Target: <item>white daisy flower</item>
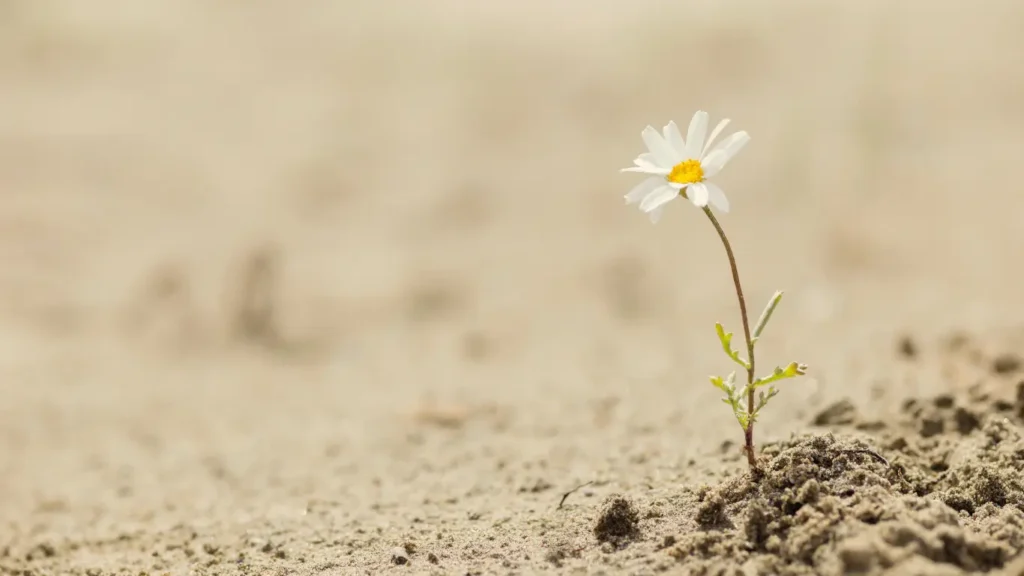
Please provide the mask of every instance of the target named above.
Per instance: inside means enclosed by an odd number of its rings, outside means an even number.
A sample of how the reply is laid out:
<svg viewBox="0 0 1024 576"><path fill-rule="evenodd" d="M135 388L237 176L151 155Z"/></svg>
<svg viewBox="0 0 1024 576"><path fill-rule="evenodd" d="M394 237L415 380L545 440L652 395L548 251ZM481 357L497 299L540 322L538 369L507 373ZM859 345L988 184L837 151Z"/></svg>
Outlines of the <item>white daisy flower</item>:
<svg viewBox="0 0 1024 576"><path fill-rule="evenodd" d="M649 214L651 221L656 223L660 218L667 203L679 196L689 199L694 205L703 208L709 204L723 212L729 212L729 202L720 187L706 180L716 175L751 139L746 131L739 131L727 137L712 149L713 142L731 120L725 118L716 126L707 140L708 114L703 111L697 111L692 118L685 141L674 121L668 123L661 134L651 126L646 127L641 135L649 151L637 157L634 167L626 168L621 172L638 172L652 175L624 196L627 204L639 203L639 210Z"/></svg>

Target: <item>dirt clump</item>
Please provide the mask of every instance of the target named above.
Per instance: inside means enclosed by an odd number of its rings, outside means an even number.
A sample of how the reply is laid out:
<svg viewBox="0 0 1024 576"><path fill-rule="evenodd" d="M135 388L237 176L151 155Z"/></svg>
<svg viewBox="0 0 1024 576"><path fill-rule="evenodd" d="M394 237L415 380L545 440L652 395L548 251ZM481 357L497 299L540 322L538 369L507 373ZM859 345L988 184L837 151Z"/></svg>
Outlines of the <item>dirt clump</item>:
<svg viewBox="0 0 1024 576"><path fill-rule="evenodd" d="M635 505L627 498L618 494L612 494L604 502L599 513L593 532L599 542L621 546L638 537L640 533L639 523L640 517Z"/></svg>
<svg viewBox="0 0 1024 576"><path fill-rule="evenodd" d="M700 506L697 511L696 518L697 524L703 528L721 527L729 522L726 507L726 501L720 493L716 492L704 494Z"/></svg>
<svg viewBox="0 0 1024 576"><path fill-rule="evenodd" d="M869 421L862 418L856 406L845 398L826 406L810 419L813 426L828 427L836 434L803 436L765 447L760 478L753 482L748 474L737 475L716 486L699 488L688 501L694 529L678 537L669 552L689 574L958 574L994 571L1024 556L1024 381L1007 396L1004 382L984 379L959 392L904 400L895 418ZM993 360L994 372L1006 375L1019 369L1006 357Z"/></svg>
<svg viewBox="0 0 1024 576"><path fill-rule="evenodd" d="M1016 429L997 420L973 431L972 453L959 464L938 473L930 466L934 451L944 450L943 443L928 438L930 450L915 442L914 457L899 452L891 461L862 440L820 435L799 437L765 449L762 478L757 482L734 479L695 498L694 519L698 529L679 537L670 552L690 574L742 573L792 575L870 573L957 573L986 571L1001 567L1024 549L1024 512L1020 480L1024 458L1024 446Z"/></svg>
<svg viewBox="0 0 1024 576"><path fill-rule="evenodd" d="M856 408L848 399L843 399L828 406L813 418L812 424L816 426L840 426L852 424L858 419Z"/></svg>
<svg viewBox="0 0 1024 576"><path fill-rule="evenodd" d="M1008 374L1016 372L1020 370L1022 364L1021 360L1018 356L1011 354L1001 354L992 360L992 370L997 374Z"/></svg>

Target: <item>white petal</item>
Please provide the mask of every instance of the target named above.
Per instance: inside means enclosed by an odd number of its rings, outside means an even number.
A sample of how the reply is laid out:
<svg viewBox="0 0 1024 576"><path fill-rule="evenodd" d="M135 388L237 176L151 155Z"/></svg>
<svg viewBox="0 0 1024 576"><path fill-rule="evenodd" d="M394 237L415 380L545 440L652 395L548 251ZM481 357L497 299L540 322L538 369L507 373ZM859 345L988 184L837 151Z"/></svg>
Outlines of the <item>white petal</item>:
<svg viewBox="0 0 1024 576"><path fill-rule="evenodd" d="M679 196L679 192L675 189L668 186L663 186L648 194L641 202L639 208L641 211L648 212L654 210Z"/></svg>
<svg viewBox="0 0 1024 576"><path fill-rule="evenodd" d="M664 212L664 205L648 213L650 219L653 224L657 224L661 218Z"/></svg>
<svg viewBox="0 0 1024 576"><path fill-rule="evenodd" d="M650 177L636 186L628 193L624 197L626 204L631 204L639 202L645 197L663 184L664 180L659 177Z"/></svg>
<svg viewBox="0 0 1024 576"><path fill-rule="evenodd" d="M699 182L688 185L686 192L688 197L694 205L702 208L708 205L708 190L704 182Z"/></svg>
<svg viewBox="0 0 1024 576"><path fill-rule="evenodd" d="M705 144L701 153L701 159L705 156L715 140L730 122L730 119L724 119L719 122L713 130L710 136Z"/></svg>
<svg viewBox="0 0 1024 576"><path fill-rule="evenodd" d="M660 171L668 171L664 173L667 173L671 171L671 166L663 166L656 162L650 161L643 159L639 158L634 160L634 164L640 167L648 169L660 173Z"/></svg>
<svg viewBox="0 0 1024 576"><path fill-rule="evenodd" d="M715 184L710 182L704 182L704 186L707 188L710 204L723 213L728 213L730 208L728 200L723 190Z"/></svg>
<svg viewBox="0 0 1024 576"><path fill-rule="evenodd" d="M750 137L744 130L731 135L724 140L701 161L701 165L706 179L715 176L749 141Z"/></svg>
<svg viewBox="0 0 1024 576"><path fill-rule="evenodd" d="M653 154L649 153L642 153L634 160L634 164L638 165L638 166L645 162L656 166L656 160Z"/></svg>
<svg viewBox="0 0 1024 576"><path fill-rule="evenodd" d="M708 116L707 112L701 111L697 111L691 120L686 138L685 159L699 159L702 148L703 149L708 123Z"/></svg>
<svg viewBox="0 0 1024 576"><path fill-rule="evenodd" d="M671 171L667 168L660 168L651 164L645 164L621 169L620 172L635 172L661 176L667 176Z"/></svg>
<svg viewBox="0 0 1024 576"><path fill-rule="evenodd" d="M664 128L663 132L665 140L673 149L676 153L674 162L678 163L686 159L684 156L685 150L685 143L678 127L674 121L670 121Z"/></svg>
<svg viewBox="0 0 1024 576"><path fill-rule="evenodd" d="M674 159L673 149L653 127L647 126L642 133L642 137L648 149L656 161L656 163L659 167L670 168L675 164Z"/></svg>

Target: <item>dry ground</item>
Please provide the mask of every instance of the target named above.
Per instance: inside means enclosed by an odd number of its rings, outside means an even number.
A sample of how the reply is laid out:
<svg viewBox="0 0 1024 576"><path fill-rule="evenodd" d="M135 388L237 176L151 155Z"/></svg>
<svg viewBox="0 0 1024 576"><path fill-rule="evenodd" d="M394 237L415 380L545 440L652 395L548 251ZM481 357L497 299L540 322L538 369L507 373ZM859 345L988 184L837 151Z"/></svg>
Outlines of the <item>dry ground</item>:
<svg viewBox="0 0 1024 576"><path fill-rule="evenodd" d="M617 172L641 149L640 128L705 109L752 133L753 142L721 176L734 210L725 217L754 309L779 287L788 293L760 348L764 362L806 361L813 377L787 384L760 424L759 440L785 440L831 403L848 398L868 420L899 413L908 398L963 391L979 382L1012 397L1013 376L988 376L990 359L1022 348L1024 203L1019 174L1024 145L1024 5L1014 0L883 2L606 2L338 1L0 0L0 574L117 574L644 573L691 569L659 545L661 537L692 530L687 510L671 507L693 487L742 468L726 441L739 436L706 376L729 369L712 332L716 319L740 331L723 252L700 213L677 204L657 227L621 202L635 178ZM602 500L615 492L661 513L644 519L647 537L620 552L601 547L591 532ZM972 353L949 353L948 339L966 333ZM912 360L899 355L897 341L909 333L918 352ZM557 509L562 492L587 485Z"/></svg>

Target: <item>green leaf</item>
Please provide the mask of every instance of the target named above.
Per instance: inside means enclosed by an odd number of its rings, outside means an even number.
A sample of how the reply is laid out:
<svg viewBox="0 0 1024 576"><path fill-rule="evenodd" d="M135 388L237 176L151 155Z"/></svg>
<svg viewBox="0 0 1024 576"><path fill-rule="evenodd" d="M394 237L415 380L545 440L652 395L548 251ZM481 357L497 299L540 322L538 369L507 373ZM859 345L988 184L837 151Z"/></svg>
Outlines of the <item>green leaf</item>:
<svg viewBox="0 0 1024 576"><path fill-rule="evenodd" d="M725 379L719 376L713 376L709 377L712 385L726 393L731 399L735 394L735 384L734 386L736 372L732 371Z"/></svg>
<svg viewBox="0 0 1024 576"><path fill-rule="evenodd" d="M756 324L753 334L753 341L755 342L760 336L771 317L775 309L781 301L783 294L781 291L776 291L766 306Z"/></svg>
<svg viewBox="0 0 1024 576"><path fill-rule="evenodd" d="M750 388L751 384L745 384L735 395L737 400L741 401L747 398Z"/></svg>
<svg viewBox="0 0 1024 576"><path fill-rule="evenodd" d="M771 398L778 394L778 389L773 385L768 388L767 394L764 390L760 392L756 408L755 409L755 413L759 412L768 402Z"/></svg>
<svg viewBox="0 0 1024 576"><path fill-rule="evenodd" d="M734 410L738 422L743 429L746 430L751 420L752 416L743 412L738 410Z"/></svg>
<svg viewBox="0 0 1024 576"><path fill-rule="evenodd" d="M732 360L744 368L748 370L750 369L749 363L744 359L740 357L738 352L732 349L731 343L733 335L731 332L726 332L720 323L716 323L716 331L724 351Z"/></svg>
<svg viewBox="0 0 1024 576"><path fill-rule="evenodd" d="M753 384L754 388L759 388L780 380L805 375L808 368L805 364L800 364L792 362L784 368L778 367L774 369L771 375L756 379Z"/></svg>

